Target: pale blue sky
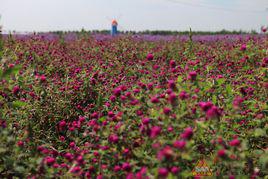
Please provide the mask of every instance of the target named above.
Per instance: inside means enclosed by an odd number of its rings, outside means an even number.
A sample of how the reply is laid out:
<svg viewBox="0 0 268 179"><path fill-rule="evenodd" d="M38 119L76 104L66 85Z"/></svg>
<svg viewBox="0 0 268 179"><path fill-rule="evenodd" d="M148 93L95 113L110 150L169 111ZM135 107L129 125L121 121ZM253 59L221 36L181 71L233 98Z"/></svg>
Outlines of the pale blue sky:
<svg viewBox="0 0 268 179"><path fill-rule="evenodd" d="M80 30L82 27L88 30L97 29L110 29L110 19L118 18L119 25L119 29L124 30L151 30L155 29L162 30L188 30L190 26L194 30L220 30L224 28L230 30L238 29L249 30L254 29L259 30L262 25L268 25L268 0L0 0L0 14L2 14L2 18L0 22L3 26L5 30L28 31L68 30Z"/></svg>

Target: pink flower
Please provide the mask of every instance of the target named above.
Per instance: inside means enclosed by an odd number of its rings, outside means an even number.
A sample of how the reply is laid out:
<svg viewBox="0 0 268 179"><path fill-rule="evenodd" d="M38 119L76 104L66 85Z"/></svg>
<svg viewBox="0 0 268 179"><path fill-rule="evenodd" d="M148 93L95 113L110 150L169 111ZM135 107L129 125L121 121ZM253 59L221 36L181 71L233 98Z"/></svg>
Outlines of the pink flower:
<svg viewBox="0 0 268 179"><path fill-rule="evenodd" d="M79 173L81 171L81 167L80 166L76 166L72 168L74 169L71 170L71 173Z"/></svg>
<svg viewBox="0 0 268 179"><path fill-rule="evenodd" d="M169 115L171 113L171 109L167 107L165 107L163 108L163 112L165 115Z"/></svg>
<svg viewBox="0 0 268 179"><path fill-rule="evenodd" d="M162 129L160 129L162 128L158 126L154 126L151 128L150 137L153 138L154 138L160 134Z"/></svg>
<svg viewBox="0 0 268 179"><path fill-rule="evenodd" d="M46 157L45 159L45 163L50 166L54 164L55 163L55 159L52 157Z"/></svg>
<svg viewBox="0 0 268 179"><path fill-rule="evenodd" d="M111 102L115 102L116 100L116 96L112 95L110 97Z"/></svg>
<svg viewBox="0 0 268 179"><path fill-rule="evenodd" d="M189 79L192 81L195 81L197 76L197 72L195 71L193 71L189 73L188 78Z"/></svg>
<svg viewBox="0 0 268 179"><path fill-rule="evenodd" d="M169 94L169 100L168 98L169 102L173 105L175 105L177 101L177 95L176 94L172 92L173 93Z"/></svg>
<svg viewBox="0 0 268 179"><path fill-rule="evenodd" d="M149 124L150 120L150 118L143 118L142 120L142 124L146 125Z"/></svg>
<svg viewBox="0 0 268 179"><path fill-rule="evenodd" d="M185 147L186 143L187 142L183 140L179 140L178 142L178 140L174 142L173 145L175 147L179 149L183 149Z"/></svg>
<svg viewBox="0 0 268 179"><path fill-rule="evenodd" d="M188 128L184 129L183 133L181 135L182 138L185 139L190 139L193 135L193 129L190 127L186 127Z"/></svg>
<svg viewBox="0 0 268 179"><path fill-rule="evenodd" d="M152 103L159 103L160 102L158 98L156 97L152 97L151 100Z"/></svg>
<svg viewBox="0 0 268 179"><path fill-rule="evenodd" d="M116 115L111 111L109 111L108 114L109 117L114 117Z"/></svg>
<svg viewBox="0 0 268 179"><path fill-rule="evenodd" d="M241 51L245 51L247 48L246 44L242 44L240 48Z"/></svg>
<svg viewBox="0 0 268 179"><path fill-rule="evenodd" d="M157 157L159 160L168 159L172 158L172 157L174 153L171 147L169 146L164 147L162 150L161 150L158 152Z"/></svg>
<svg viewBox="0 0 268 179"><path fill-rule="evenodd" d="M114 166L114 169L113 169L115 172L119 172L121 169L122 168L118 165Z"/></svg>
<svg viewBox="0 0 268 179"><path fill-rule="evenodd" d="M24 146L24 142L22 141L18 141L17 144L17 146L22 147Z"/></svg>
<svg viewBox="0 0 268 179"><path fill-rule="evenodd" d="M217 151L218 156L222 158L226 157L226 153L225 149L220 149L219 151L218 149L218 153Z"/></svg>
<svg viewBox="0 0 268 179"><path fill-rule="evenodd" d="M153 54L149 53L148 55L147 53L147 60L151 60L150 61L154 59L154 58Z"/></svg>
<svg viewBox="0 0 268 179"><path fill-rule="evenodd" d="M9 63L8 68L12 68L16 65L13 64L10 64Z"/></svg>
<svg viewBox="0 0 268 179"><path fill-rule="evenodd" d="M20 89L20 87L18 86L14 86L12 92L14 93L12 94L16 94L15 95L19 93Z"/></svg>
<svg viewBox="0 0 268 179"><path fill-rule="evenodd" d="M170 60L169 64L171 66L169 67L175 68L176 64L175 60Z"/></svg>
<svg viewBox="0 0 268 179"><path fill-rule="evenodd" d="M175 88L176 90L176 85L174 81L175 80L169 80L168 82L168 86L169 88L174 90Z"/></svg>
<svg viewBox="0 0 268 179"><path fill-rule="evenodd" d="M64 128L66 125L66 121L63 120L59 122L59 126L60 128Z"/></svg>
<svg viewBox="0 0 268 179"><path fill-rule="evenodd" d="M174 175L178 173L180 170L180 168L175 166L171 168L172 175L173 173Z"/></svg>
<svg viewBox="0 0 268 179"><path fill-rule="evenodd" d="M263 27L262 25L261 30L264 34L265 32L266 34L266 32L268 28L267 27Z"/></svg>
<svg viewBox="0 0 268 179"><path fill-rule="evenodd" d="M126 171L130 171L132 167L131 166L128 162L126 162L122 164L122 169Z"/></svg>
<svg viewBox="0 0 268 179"><path fill-rule="evenodd" d="M73 159L73 155L71 153L67 153L63 156L70 161Z"/></svg>
<svg viewBox="0 0 268 179"><path fill-rule="evenodd" d="M167 168L159 168L158 171L158 175L162 177L167 177L169 172Z"/></svg>
<svg viewBox="0 0 268 179"><path fill-rule="evenodd" d="M122 89L121 91L121 88L117 87L119 88L117 88L113 90L113 94L117 97L119 97L121 93Z"/></svg>
<svg viewBox="0 0 268 179"><path fill-rule="evenodd" d="M240 141L238 139L234 139L230 141L229 144L231 146L239 146L240 145Z"/></svg>
<svg viewBox="0 0 268 179"><path fill-rule="evenodd" d="M74 148L76 146L75 142L70 142L69 146L70 148Z"/></svg>
<svg viewBox="0 0 268 179"><path fill-rule="evenodd" d="M206 116L208 119L217 118L221 115L220 111L219 110L216 106L212 106L207 112L206 110Z"/></svg>
<svg viewBox="0 0 268 179"><path fill-rule="evenodd" d="M182 91L179 95L179 98L182 100L187 99L189 97L189 93L188 95L186 91Z"/></svg>
<svg viewBox="0 0 268 179"><path fill-rule="evenodd" d="M137 179L147 179L146 175L147 169L146 167L142 167L138 173L137 171L136 178Z"/></svg>
<svg viewBox="0 0 268 179"><path fill-rule="evenodd" d="M119 137L117 135L113 134L108 137L109 142L113 143L117 143L119 141Z"/></svg>
<svg viewBox="0 0 268 179"><path fill-rule="evenodd" d="M44 75L42 75L39 77L41 82L45 82L46 80L46 76Z"/></svg>
<svg viewBox="0 0 268 179"><path fill-rule="evenodd" d="M239 96L235 97L235 99L233 101L233 107L236 109L242 106L242 104L244 100L245 99Z"/></svg>
<svg viewBox="0 0 268 179"><path fill-rule="evenodd" d="M204 112L205 110L205 112L209 110L213 105L211 102L199 102L199 105Z"/></svg>

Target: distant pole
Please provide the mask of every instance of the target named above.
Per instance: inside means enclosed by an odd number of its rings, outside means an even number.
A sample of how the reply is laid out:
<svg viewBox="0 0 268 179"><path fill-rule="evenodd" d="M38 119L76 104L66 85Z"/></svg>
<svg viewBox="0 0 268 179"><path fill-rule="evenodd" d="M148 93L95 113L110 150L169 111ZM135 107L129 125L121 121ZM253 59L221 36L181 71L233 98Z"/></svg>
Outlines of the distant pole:
<svg viewBox="0 0 268 179"><path fill-rule="evenodd" d="M112 21L111 34L112 36L116 36L118 34L117 29L118 24L116 20L114 20Z"/></svg>

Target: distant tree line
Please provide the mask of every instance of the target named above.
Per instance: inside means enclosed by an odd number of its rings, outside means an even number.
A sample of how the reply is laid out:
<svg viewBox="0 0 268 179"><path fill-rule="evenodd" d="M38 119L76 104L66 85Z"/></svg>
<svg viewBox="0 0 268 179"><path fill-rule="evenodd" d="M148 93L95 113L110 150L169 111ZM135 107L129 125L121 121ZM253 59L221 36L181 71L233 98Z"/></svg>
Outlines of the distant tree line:
<svg viewBox="0 0 268 179"><path fill-rule="evenodd" d="M142 35L188 35L189 33L189 31L179 31L161 30L147 30L143 31L119 31L120 34L124 34L137 35L141 34ZM227 34L225 35L232 34L258 34L258 32L254 30L253 30L249 32L241 30L238 31L236 30L231 31L223 29L224 30L218 31L192 31L192 34L195 35L212 35ZM83 29L80 31L53 31L50 33L61 35L69 33L84 34L110 34L110 30L92 30L88 31Z"/></svg>

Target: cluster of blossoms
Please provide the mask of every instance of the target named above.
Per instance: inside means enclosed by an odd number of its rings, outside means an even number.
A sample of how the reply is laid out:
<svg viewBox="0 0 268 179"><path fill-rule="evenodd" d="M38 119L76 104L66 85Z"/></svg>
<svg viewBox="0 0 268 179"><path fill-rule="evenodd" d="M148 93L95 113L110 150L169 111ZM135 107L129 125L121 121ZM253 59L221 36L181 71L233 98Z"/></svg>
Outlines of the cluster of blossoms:
<svg viewBox="0 0 268 179"><path fill-rule="evenodd" d="M57 38L53 36L33 36L6 41L7 54L16 53L16 59L1 66L0 76L7 73L13 74L9 77L4 76L0 81L0 137L1 141L0 150L6 152L4 168L0 163L0 178L10 178L12 174L20 177L41 178L79 177L84 178L139 178L182 178L193 177L192 172L198 160L205 159L216 177L225 176L240 178L242 174L252 178L265 177L267 164L265 160L267 153L267 72L268 58L265 51L268 47L264 36L209 36L195 37L191 50L186 37L174 37L159 41L152 37L141 38L129 36L113 38L102 36L91 38L81 37L71 40ZM10 169L9 162L11 162L14 169Z"/></svg>

